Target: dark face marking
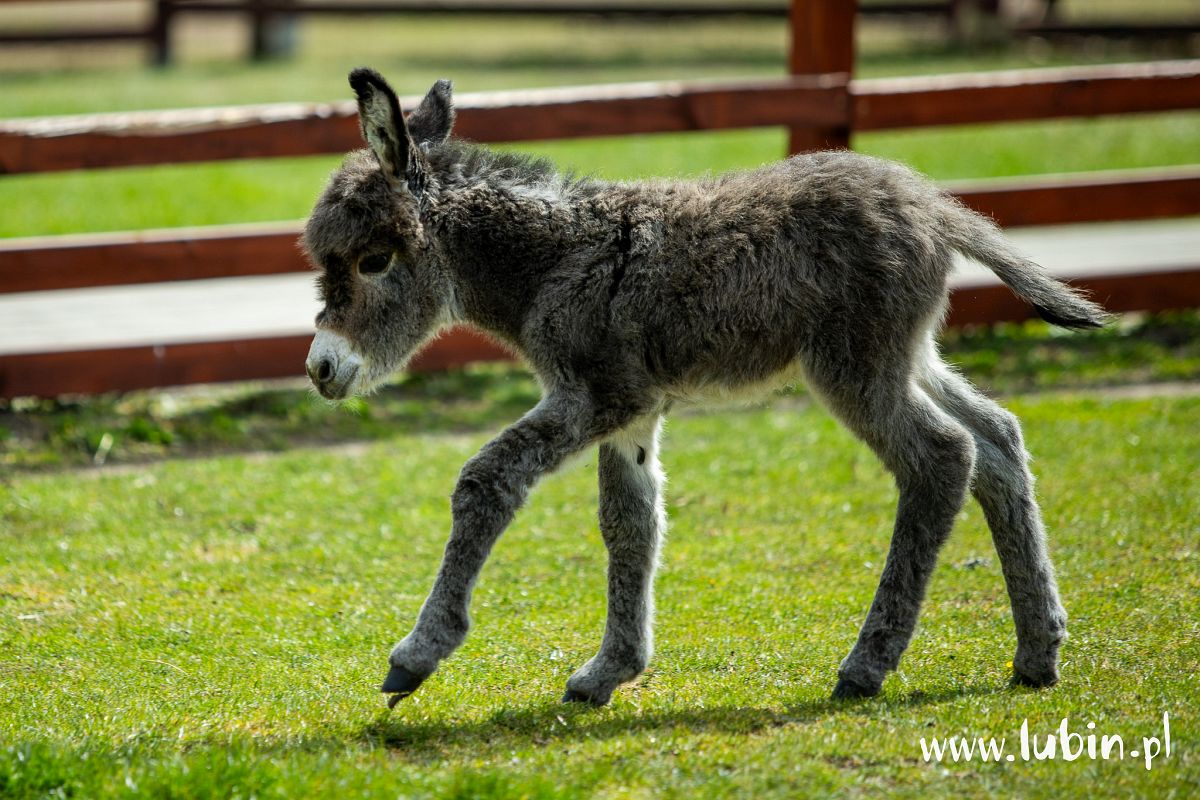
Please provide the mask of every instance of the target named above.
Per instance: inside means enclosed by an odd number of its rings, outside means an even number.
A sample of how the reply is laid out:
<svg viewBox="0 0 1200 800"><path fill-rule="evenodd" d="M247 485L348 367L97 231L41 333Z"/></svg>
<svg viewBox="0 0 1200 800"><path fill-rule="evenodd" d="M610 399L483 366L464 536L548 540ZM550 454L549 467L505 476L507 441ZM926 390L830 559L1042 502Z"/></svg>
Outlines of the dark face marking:
<svg viewBox="0 0 1200 800"><path fill-rule="evenodd" d="M646 452L643 447L639 446L636 460L638 465L643 465L645 461L646 457Z"/></svg>

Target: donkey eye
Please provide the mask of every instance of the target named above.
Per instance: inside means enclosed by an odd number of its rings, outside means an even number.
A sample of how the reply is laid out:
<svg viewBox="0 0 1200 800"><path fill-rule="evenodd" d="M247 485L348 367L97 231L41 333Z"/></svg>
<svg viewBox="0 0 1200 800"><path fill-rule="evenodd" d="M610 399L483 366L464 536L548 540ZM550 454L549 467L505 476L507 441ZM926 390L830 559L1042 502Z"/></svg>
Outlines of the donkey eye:
<svg viewBox="0 0 1200 800"><path fill-rule="evenodd" d="M378 274L387 270L391 262L391 255L385 254L378 254L365 257L359 261L358 270L362 274Z"/></svg>

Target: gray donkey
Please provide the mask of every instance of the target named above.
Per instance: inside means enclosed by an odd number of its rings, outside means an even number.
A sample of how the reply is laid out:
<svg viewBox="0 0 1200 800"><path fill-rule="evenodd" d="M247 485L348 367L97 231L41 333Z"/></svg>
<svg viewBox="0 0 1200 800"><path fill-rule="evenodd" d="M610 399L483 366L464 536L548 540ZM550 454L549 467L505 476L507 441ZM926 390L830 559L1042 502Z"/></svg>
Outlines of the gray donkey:
<svg viewBox="0 0 1200 800"><path fill-rule="evenodd" d="M598 653L569 678L564 700L602 704L645 669L652 650L653 578L665 527L658 445L662 417L673 405L803 380L840 420L876 453L898 483L899 503L889 556L857 642L839 668L834 698L874 696L907 647L936 557L970 488L986 513L1010 596L1017 635L1014 681L1036 687L1054 684L1065 623L1018 422L942 362L933 339L947 308L947 279L955 250L984 263L1052 324L1079 328L1103 325L1104 312L1011 250L994 225L902 166L847 152L805 154L761 169L702 180L614 183L565 177L544 161L493 151L449 137L454 120L450 82L439 81L406 120L393 90L377 72L358 68L350 76L368 149L351 153L332 177L308 222L302 242L316 268L323 305L306 367L317 390L331 400L367 391L404 365L412 353L449 323L469 322L510 345L538 375L543 400L466 463L451 497L453 524L440 569L411 633L395 646L382 689L394 703L411 693L465 640L472 587L490 551L538 479L587 447L599 443L599 523L609 557L607 623Z"/></svg>

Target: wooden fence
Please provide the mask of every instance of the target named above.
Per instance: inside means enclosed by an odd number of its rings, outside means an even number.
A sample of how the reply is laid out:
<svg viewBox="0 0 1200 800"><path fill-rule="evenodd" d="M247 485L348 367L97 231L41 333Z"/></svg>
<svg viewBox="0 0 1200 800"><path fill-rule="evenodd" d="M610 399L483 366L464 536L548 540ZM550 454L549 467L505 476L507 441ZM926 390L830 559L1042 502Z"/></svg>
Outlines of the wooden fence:
<svg viewBox="0 0 1200 800"><path fill-rule="evenodd" d="M748 2L724 2L720 0L679 0L647 3L636 0L472 0L335 0L326 3L319 0L144 0L151 8L147 24L110 27L69 23L48 30L0 31L0 44L68 44L80 42L144 42L149 45L150 62L161 67L173 61L173 28L180 17L200 14L244 17L248 22L249 56L257 60L279 54L277 44L272 44L271 28L302 15L344 16L398 14L480 15L541 15L652 19L683 17L753 17L782 18L788 15L788 5L780 0L752 0ZM914 2L874 0L859 6L860 13L880 15L931 16L945 18L952 30L966 5L974 5L986 12L995 14L999 0L918 0ZM23 3L32 5L36 0L0 0L0 4Z"/></svg>
<svg viewBox="0 0 1200 800"><path fill-rule="evenodd" d="M479 15L542 15L648 19L714 17L782 18L789 15L789 7L780 0L752 0L748 2L725 2L721 0L669 0L649 3L636 0L382 0L332 0L144 0L152 9L146 24L109 27L66 25L44 30L0 31L0 44L68 44L80 42L144 42L149 45L150 63L161 67L173 61L173 26L181 17L200 14L244 17L248 22L248 55L255 60L283 54L278 40L290 41L290 36L272 37L272 29L303 15L341 16L399 14ZM1044 13L1040 19L1001 21L994 28L1009 24L1011 33L1019 36L1184 39L1200 32L1200 19L1148 22L1130 19L1072 21L1056 13L1056 0L1044 0ZM947 31L961 36L969 12L1000 18L1000 0L872 0L858 4L858 14L882 16L919 16L945 19ZM39 0L0 0L0 4L22 3L31 4Z"/></svg>
<svg viewBox="0 0 1200 800"><path fill-rule="evenodd" d="M792 150L847 145L851 132L860 131L1200 108L1200 60L870 80L852 80L854 4L831 0L793 0L791 78L729 82L672 82L462 95L457 98L459 134L488 142L784 125L792 129ZM330 104L296 104L0 121L0 174L342 152L360 145L353 102ZM294 246L299 224L0 240L0 293L294 272L307 269ZM299 375L308 335L214 343L156 344L97 351L0 355L0 397L123 390L186 383ZM954 186L962 200L1008 226L1183 216L1200 213L1200 165L1169 170L1104 172L1064 178L1007 179ZM1080 281L1115 311L1200 307L1200 256L1194 262L1166 272L1106 276ZM1030 309L1001 287L955 292L951 324L1027 318ZM415 362L415 368L441 368L503 354L494 344L466 331L441 339Z"/></svg>

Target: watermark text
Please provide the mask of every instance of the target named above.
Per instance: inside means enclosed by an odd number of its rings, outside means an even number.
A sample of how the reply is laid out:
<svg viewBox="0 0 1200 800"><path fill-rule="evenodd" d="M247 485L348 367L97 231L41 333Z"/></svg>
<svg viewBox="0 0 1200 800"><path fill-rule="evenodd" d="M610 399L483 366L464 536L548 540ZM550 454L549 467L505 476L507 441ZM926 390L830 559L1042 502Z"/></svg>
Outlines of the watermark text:
<svg viewBox="0 0 1200 800"><path fill-rule="evenodd" d="M1097 734L1095 722L1088 722L1083 733L1072 729L1069 718L1063 718L1057 728L1041 735L1030 730L1028 718L1022 722L1014 748L1008 738L960 736L921 738L920 745L924 762L933 763L1043 761L1049 760L1074 761L1084 757L1090 760L1136 760L1150 771L1158 759L1169 759L1172 753L1169 713L1163 712L1161 734L1130 739L1128 751L1125 740L1120 734Z"/></svg>

